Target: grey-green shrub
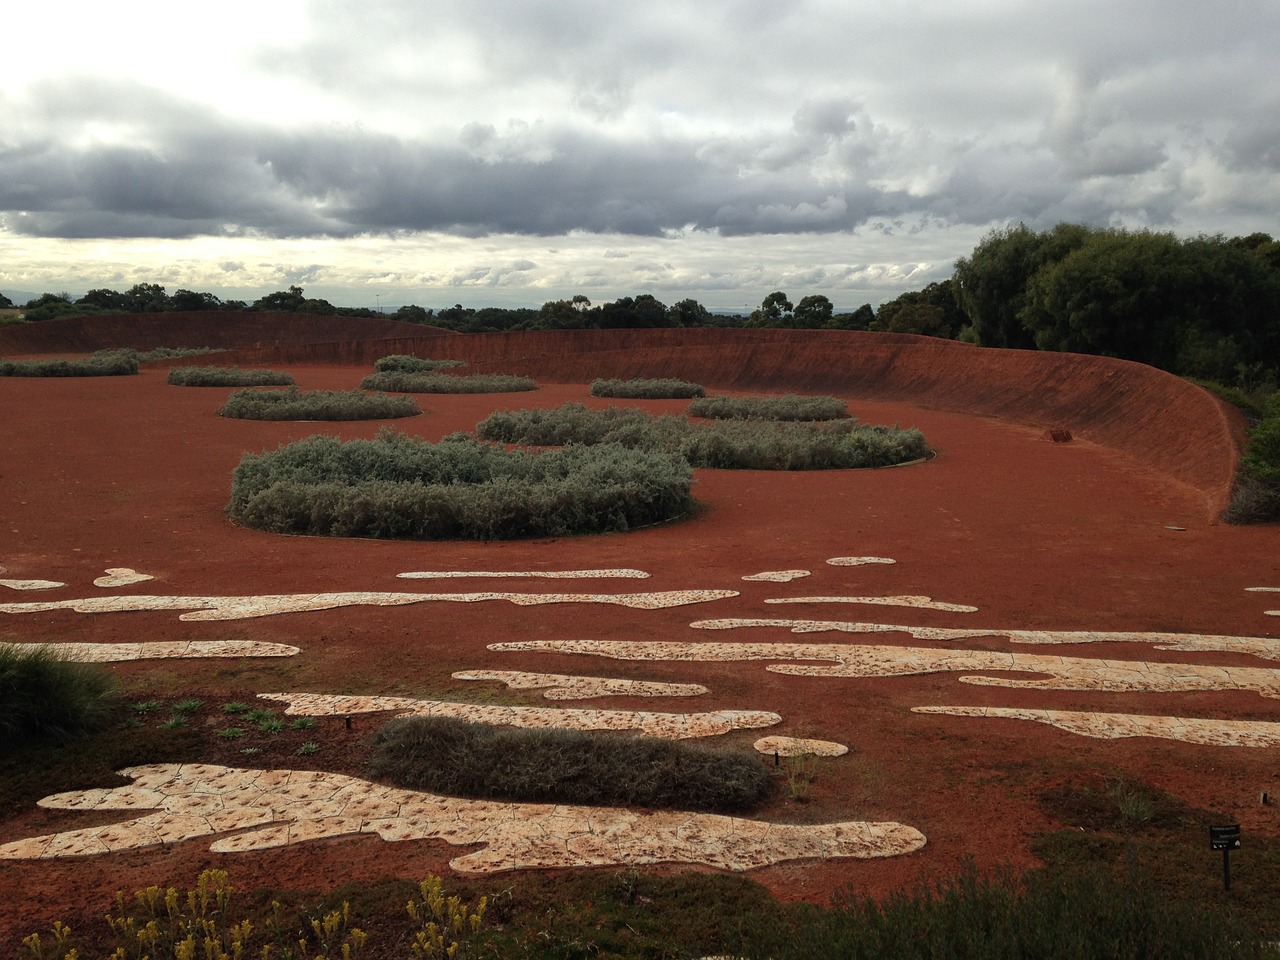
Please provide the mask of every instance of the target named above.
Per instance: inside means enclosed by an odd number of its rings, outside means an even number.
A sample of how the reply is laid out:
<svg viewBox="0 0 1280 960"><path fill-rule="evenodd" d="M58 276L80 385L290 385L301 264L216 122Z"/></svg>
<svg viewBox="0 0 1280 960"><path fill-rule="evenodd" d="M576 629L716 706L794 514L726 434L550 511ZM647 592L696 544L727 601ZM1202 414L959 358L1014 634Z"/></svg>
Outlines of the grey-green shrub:
<svg viewBox="0 0 1280 960"><path fill-rule="evenodd" d="M172 385L186 386L241 387L268 386L289 386L295 383L294 376L285 372L261 369L242 369L237 367L195 366L170 368L166 382Z"/></svg>
<svg viewBox="0 0 1280 960"><path fill-rule="evenodd" d="M392 720L375 735L370 765L371 776L400 787L447 795L535 803L568 803L599 806L636 806L736 813L750 811L768 798L774 781L758 753L748 749L715 748L702 744L606 732L556 729L523 729L465 722L454 718L416 716Z"/></svg>
<svg viewBox="0 0 1280 960"><path fill-rule="evenodd" d="M683 417L653 415L641 410L615 407L595 412L578 403L570 403L557 409L495 412L476 426L479 437L498 442L544 446L583 445L609 443L681 457L695 467L734 469L773 469L796 470L881 467L922 459L930 453L922 434L916 429L864 425L848 420L817 424L758 421L719 421L695 426Z"/></svg>
<svg viewBox="0 0 1280 960"><path fill-rule="evenodd" d="M0 376L29 377L76 377L137 375L139 366L136 352L127 350L98 351L83 359L69 360L60 358L22 361L0 361Z"/></svg>
<svg viewBox="0 0 1280 960"><path fill-rule="evenodd" d="M667 378L663 379L594 379L590 386L590 396L606 398L650 399L680 399L704 397L706 392L701 385L677 379Z"/></svg>
<svg viewBox="0 0 1280 960"><path fill-rule="evenodd" d="M100 665L67 661L51 646L21 647L11 644L0 644L0 742L16 746L29 741L50 736L67 736L89 731L105 722L113 713L118 703L117 688L113 675Z"/></svg>
<svg viewBox="0 0 1280 960"><path fill-rule="evenodd" d="M536 390L538 385L532 378L520 376L493 374L451 375L427 372L421 373L383 372L365 377L361 384L362 389L410 393L454 394L520 392Z"/></svg>
<svg viewBox="0 0 1280 960"><path fill-rule="evenodd" d="M429 359L408 355L387 355L375 361L374 368L376 372L421 373L450 368L459 368L467 365L463 361L447 359Z"/></svg>
<svg viewBox="0 0 1280 960"><path fill-rule="evenodd" d="M1241 460L1231 503L1226 513L1226 520L1235 523L1264 523L1280 521L1280 390L1269 398L1263 417L1248 433L1248 443L1245 455Z"/></svg>
<svg viewBox="0 0 1280 960"><path fill-rule="evenodd" d="M849 418L846 402L839 398L828 396L809 396L783 395L781 396L709 397L694 400L687 409L688 415L708 419L731 420L811 421L827 421Z"/></svg>
<svg viewBox="0 0 1280 960"><path fill-rule="evenodd" d="M610 445L539 453L505 449L464 437L434 444L384 429L376 439L344 441L318 435L261 454L245 456L233 474L230 516L250 527L284 533L412 539L507 539L627 530L683 516L693 507L690 466L677 458Z"/></svg>
<svg viewBox="0 0 1280 960"><path fill-rule="evenodd" d="M232 393L218 413L224 417L255 420L342 421L401 418L418 415L422 411L411 398L390 396L383 394L366 394L360 391L300 391L292 387L286 390L243 390Z"/></svg>

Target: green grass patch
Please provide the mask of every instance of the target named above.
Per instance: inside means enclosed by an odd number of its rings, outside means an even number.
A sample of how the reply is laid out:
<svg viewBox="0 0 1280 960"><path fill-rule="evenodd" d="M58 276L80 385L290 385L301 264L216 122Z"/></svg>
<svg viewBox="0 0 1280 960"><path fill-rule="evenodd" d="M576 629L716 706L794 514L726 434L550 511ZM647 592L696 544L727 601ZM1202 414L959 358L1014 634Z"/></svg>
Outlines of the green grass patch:
<svg viewBox="0 0 1280 960"><path fill-rule="evenodd" d="M113 674L99 665L71 662L59 655L53 647L20 648L11 644L0 644L0 743L11 746L45 738L74 736L96 729L114 715L119 703L117 687Z"/></svg>
<svg viewBox="0 0 1280 960"><path fill-rule="evenodd" d="M1225 518L1231 523L1272 523L1280 521L1280 392L1275 392L1269 399L1262 418L1249 432L1246 452L1240 463L1237 479Z"/></svg>
<svg viewBox="0 0 1280 960"><path fill-rule="evenodd" d="M752 420L809 422L839 420L849 417L845 400L829 396L808 396L783 395L779 396L709 397L694 400L686 410L690 416L720 420Z"/></svg>
<svg viewBox="0 0 1280 960"><path fill-rule="evenodd" d="M795 470L880 467L922 459L930 452L919 430L857 424L851 420L816 424L755 421L716 421L695 426L682 416L654 416L642 410L612 407L603 411L590 410L580 403L569 403L557 409L495 412L476 426L481 438L507 443L543 446L614 444L685 459L692 467Z"/></svg>
<svg viewBox="0 0 1280 960"><path fill-rule="evenodd" d="M97 351L86 358L71 360L58 358L39 360L15 361L0 361L0 376L25 377L82 377L136 375L139 367L136 351L126 350Z"/></svg>
<svg viewBox="0 0 1280 960"><path fill-rule="evenodd" d="M295 388L284 390L245 390L233 392L218 414L225 417L258 420L323 421L347 421L402 418L418 415L422 411L411 398L388 396L384 394L367 394L361 391L300 391Z"/></svg>
<svg viewBox="0 0 1280 960"><path fill-rule="evenodd" d="M663 379L595 379L590 385L590 395L594 397L640 399L684 399L705 397L705 390L701 385L673 378Z"/></svg>
<svg viewBox="0 0 1280 960"><path fill-rule="evenodd" d="M236 367L198 366L173 367L168 371L167 381L170 385L200 387L240 387L289 386L295 383L294 377L289 373L262 369L244 369Z"/></svg>
<svg viewBox="0 0 1280 960"><path fill-rule="evenodd" d="M254 528L283 533L410 539L471 539L494 540L620 531L681 517L693 508L689 465L676 458L612 445L537 453L503 448L466 438L452 438L436 445L384 429L376 439L344 441L318 435L257 455L246 455L234 472L229 513L234 520Z"/></svg>
<svg viewBox="0 0 1280 960"><path fill-rule="evenodd" d="M405 393L466 394L524 392L538 389L536 382L530 377L495 374L454 375L428 372L423 373L383 372L365 377L361 384L362 389Z"/></svg>
<svg viewBox="0 0 1280 960"><path fill-rule="evenodd" d="M421 358L410 355L389 355L378 359L374 365L374 371L381 373L385 372L406 373L423 373L445 369L466 367L465 362L451 359L435 359Z"/></svg>
<svg viewBox="0 0 1280 960"><path fill-rule="evenodd" d="M638 806L735 813L750 811L770 797L774 781L759 754L752 750L715 748L701 744L603 732L502 727L439 717L406 717L392 720L375 735L370 776L400 787L454 796L536 803L568 803L602 806Z"/></svg>

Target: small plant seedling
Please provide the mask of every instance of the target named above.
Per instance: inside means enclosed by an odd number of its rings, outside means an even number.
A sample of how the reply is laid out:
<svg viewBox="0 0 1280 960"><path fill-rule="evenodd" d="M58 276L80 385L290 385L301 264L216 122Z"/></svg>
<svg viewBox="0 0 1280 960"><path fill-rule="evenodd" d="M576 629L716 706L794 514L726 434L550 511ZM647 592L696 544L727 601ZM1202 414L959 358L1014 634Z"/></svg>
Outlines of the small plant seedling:
<svg viewBox="0 0 1280 960"><path fill-rule="evenodd" d="M248 712L250 709L249 705L237 701L223 704L222 709L224 713L231 714L240 714Z"/></svg>
<svg viewBox="0 0 1280 960"><path fill-rule="evenodd" d="M262 720L258 723L258 727L262 732L273 733L277 733L281 731L285 728L285 723L282 719L275 717L271 717Z"/></svg>
<svg viewBox="0 0 1280 960"><path fill-rule="evenodd" d="M307 755L315 753L320 749L319 744L315 742L306 742L301 745L296 752L299 755Z"/></svg>
<svg viewBox="0 0 1280 960"><path fill-rule="evenodd" d="M187 720L185 716L180 714L175 714L164 721L161 726L166 729L175 729L187 726Z"/></svg>
<svg viewBox="0 0 1280 960"><path fill-rule="evenodd" d="M292 729L297 730L309 729L315 726L316 722L314 718L310 717L300 717L293 720L290 725Z"/></svg>
<svg viewBox="0 0 1280 960"><path fill-rule="evenodd" d="M175 714L182 715L190 715L203 706L203 701L196 698L189 698L178 702L173 705L172 709Z"/></svg>
<svg viewBox="0 0 1280 960"><path fill-rule="evenodd" d="M217 736L223 739L230 740L237 739L243 736L245 732L241 727L228 727L218 732Z"/></svg>
<svg viewBox="0 0 1280 960"><path fill-rule="evenodd" d="M163 705L157 700L139 701L133 705L134 712L141 716L144 716L159 709Z"/></svg>
<svg viewBox="0 0 1280 960"><path fill-rule="evenodd" d="M246 711L243 717L245 721L252 723L260 723L264 721L275 717L274 711L256 708Z"/></svg>
<svg viewBox="0 0 1280 960"><path fill-rule="evenodd" d="M261 752L260 748L256 747L245 747L247 748L242 748L241 753L246 756L252 756L257 754Z"/></svg>

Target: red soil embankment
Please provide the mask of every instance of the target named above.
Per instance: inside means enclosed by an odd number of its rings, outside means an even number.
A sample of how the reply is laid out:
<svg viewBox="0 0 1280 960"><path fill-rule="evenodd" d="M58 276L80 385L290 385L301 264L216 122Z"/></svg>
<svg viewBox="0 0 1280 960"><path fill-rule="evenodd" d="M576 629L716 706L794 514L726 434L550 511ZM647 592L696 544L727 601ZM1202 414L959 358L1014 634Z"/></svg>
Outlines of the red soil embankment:
<svg viewBox="0 0 1280 960"><path fill-rule="evenodd" d="M176 345L181 341L235 349L222 360L243 365L286 364L371 364L379 357L398 352L462 360L489 371L528 375L546 382L581 383L600 377L679 377L718 389L827 392L849 398L905 401L934 408L997 417L1040 428L1065 428L1075 436L1118 450L1157 471L1200 491L1209 515L1218 516L1227 505L1243 441L1243 421L1236 411L1188 381L1144 365L1105 357L986 348L927 337L847 331L689 329L544 331L463 336L395 321L287 315L213 313L91 318L0 330L0 351L20 352L9 344L18 333L28 333L24 352L46 352L73 343L95 348L113 345Z"/></svg>

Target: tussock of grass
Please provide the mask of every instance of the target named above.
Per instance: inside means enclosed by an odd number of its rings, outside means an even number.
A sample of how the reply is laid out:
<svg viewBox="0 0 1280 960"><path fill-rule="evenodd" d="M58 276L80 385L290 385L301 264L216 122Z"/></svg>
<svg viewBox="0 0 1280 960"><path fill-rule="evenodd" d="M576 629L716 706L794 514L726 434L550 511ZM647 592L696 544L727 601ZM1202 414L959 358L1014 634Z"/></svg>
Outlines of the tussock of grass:
<svg viewBox="0 0 1280 960"><path fill-rule="evenodd" d="M371 776L401 787L463 797L542 803L568 803L602 806L637 806L734 813L751 810L768 798L773 781L768 769L754 751L719 749L700 744L589 731L523 729L471 723L451 718L409 717L393 720L376 734L370 766Z"/></svg>
<svg viewBox="0 0 1280 960"><path fill-rule="evenodd" d="M713 397L694 400L686 410L689 415L702 418L724 420L812 421L826 421L844 419L849 416L845 401L837 397L784 395L778 396Z"/></svg>
<svg viewBox="0 0 1280 960"><path fill-rule="evenodd" d="M542 453L506 450L465 437L434 444L385 430L374 440L342 441L317 435L259 455L246 455L233 474L230 516L250 527L284 533L411 539L508 539L628 530L682 516L692 508L690 468L678 459L612 445Z"/></svg>
<svg viewBox="0 0 1280 960"><path fill-rule="evenodd" d="M41 360L15 361L0 361L0 376L29 377L76 377L137 375L139 365L136 352L128 349L99 351L84 359L70 360L58 358Z"/></svg>
<svg viewBox="0 0 1280 960"><path fill-rule="evenodd" d="M492 441L549 446L613 443L682 458L695 467L738 469L826 469L888 466L922 458L930 453L919 430L880 426L861 426L850 420L826 424L778 423L759 421L722 421L695 426L683 417L655 416L640 410L613 407L603 411L591 411L581 404L569 403L558 409L496 412L477 425L478 436Z"/></svg>
<svg viewBox="0 0 1280 960"><path fill-rule="evenodd" d="M218 413L224 417L259 420L310 420L343 421L401 418L417 415L422 411L411 398L388 396L384 394L369 395L359 391L300 391L294 388L281 391L244 390L233 393Z"/></svg>
<svg viewBox="0 0 1280 960"><path fill-rule="evenodd" d="M114 715L118 702L117 690L113 675L101 666L66 661L50 647L19 648L9 644L0 644L0 743L16 746L28 741L53 736L69 736L93 730Z"/></svg>
<svg viewBox="0 0 1280 960"><path fill-rule="evenodd" d="M387 355L375 361L374 368L376 372L422 373L451 368L459 368L467 365L463 361L448 359L433 359L421 358L410 355Z"/></svg>
<svg viewBox="0 0 1280 960"><path fill-rule="evenodd" d="M368 376L360 383L363 389L410 393L455 394L524 392L538 389L535 381L528 377L494 374L455 375L426 372L422 373L383 372Z"/></svg>
<svg viewBox="0 0 1280 960"><path fill-rule="evenodd" d="M175 367L169 370L167 381L170 385L201 387L207 386L224 387L289 386L295 383L294 377L286 372L258 369L242 369L237 367L195 366Z"/></svg>
<svg viewBox="0 0 1280 960"><path fill-rule="evenodd" d="M668 378L664 379L634 379L630 380L610 379L595 379L590 386L590 396L608 398L649 399L679 399L705 397L705 390L701 385L677 379Z"/></svg>

